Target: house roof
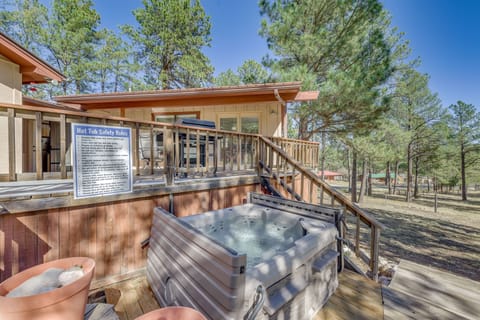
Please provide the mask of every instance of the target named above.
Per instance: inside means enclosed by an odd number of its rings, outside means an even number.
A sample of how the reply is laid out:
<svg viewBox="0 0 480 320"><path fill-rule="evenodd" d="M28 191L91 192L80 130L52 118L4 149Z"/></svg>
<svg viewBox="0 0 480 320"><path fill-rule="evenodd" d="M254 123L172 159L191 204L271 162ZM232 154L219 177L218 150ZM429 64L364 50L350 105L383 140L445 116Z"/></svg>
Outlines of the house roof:
<svg viewBox="0 0 480 320"><path fill-rule="evenodd" d="M326 170L324 171L323 172L324 172L324 176L326 177L333 176L331 177L338 176L343 176L344 174L337 172L335 172ZM322 174L322 172L323 171L319 171L318 174L320 177Z"/></svg>
<svg viewBox="0 0 480 320"><path fill-rule="evenodd" d="M54 100L67 104L79 105L85 110L113 108L150 107L172 107L216 105L245 103L266 102L282 102L297 101L298 96L300 101L313 100L318 97L318 92L308 92L307 97L300 92L301 82L289 82L284 83L251 84L247 85L180 89L175 89L148 91L124 92L93 94L85 94L55 97Z"/></svg>
<svg viewBox="0 0 480 320"><path fill-rule="evenodd" d="M17 43L4 34L0 32L0 55L6 58L12 62L20 66L20 72L22 75L22 83L25 84L33 82L40 83L44 83L50 81L50 80L61 81L65 80L65 76L51 66Z"/></svg>
<svg viewBox="0 0 480 320"><path fill-rule="evenodd" d="M77 106L77 108L66 105L59 103L51 102L30 97L26 96L22 96L23 104L25 105L39 107L45 107L57 109L61 110L82 111Z"/></svg>
<svg viewBox="0 0 480 320"><path fill-rule="evenodd" d="M385 179L386 177L386 173L373 173L375 174L371 174L371 178L374 179ZM395 177L395 173L391 172L390 175L390 177L394 179Z"/></svg>

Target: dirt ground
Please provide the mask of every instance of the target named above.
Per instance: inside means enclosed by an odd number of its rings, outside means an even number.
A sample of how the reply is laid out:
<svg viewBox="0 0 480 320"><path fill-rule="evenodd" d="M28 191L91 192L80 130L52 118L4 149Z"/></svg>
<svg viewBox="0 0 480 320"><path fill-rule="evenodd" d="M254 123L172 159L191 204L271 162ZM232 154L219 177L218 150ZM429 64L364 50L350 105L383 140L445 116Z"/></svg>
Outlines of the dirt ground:
<svg viewBox="0 0 480 320"><path fill-rule="evenodd" d="M469 191L469 200L464 203L458 193L437 195L438 203L438 211L434 213L434 195L426 193L422 194L410 204L406 203L404 196L394 195L385 196L385 189L375 188L373 197L366 197L365 202L359 205L365 209L387 227L381 234L381 242L380 255L390 261L398 263L400 259L404 259L445 270L449 272L475 280L480 282L480 192Z"/></svg>

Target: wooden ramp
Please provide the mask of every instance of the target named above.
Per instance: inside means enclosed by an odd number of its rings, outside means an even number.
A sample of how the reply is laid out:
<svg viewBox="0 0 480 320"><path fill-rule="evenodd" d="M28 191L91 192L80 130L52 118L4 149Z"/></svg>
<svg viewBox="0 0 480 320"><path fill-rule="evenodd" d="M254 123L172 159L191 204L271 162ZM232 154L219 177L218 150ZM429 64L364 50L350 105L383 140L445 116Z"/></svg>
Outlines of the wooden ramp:
<svg viewBox="0 0 480 320"><path fill-rule="evenodd" d="M461 277L436 269L424 266L405 260L401 260L394 277L389 287L382 288L384 304L384 320L413 319L479 319L480 315L480 283L466 278Z"/></svg>

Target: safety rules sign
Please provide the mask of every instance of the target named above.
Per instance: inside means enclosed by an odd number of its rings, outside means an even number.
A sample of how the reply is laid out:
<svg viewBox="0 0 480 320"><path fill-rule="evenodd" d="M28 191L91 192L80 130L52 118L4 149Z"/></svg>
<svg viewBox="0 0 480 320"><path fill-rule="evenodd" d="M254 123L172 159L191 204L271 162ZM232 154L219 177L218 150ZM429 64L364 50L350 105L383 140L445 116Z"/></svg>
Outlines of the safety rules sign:
<svg viewBox="0 0 480 320"><path fill-rule="evenodd" d="M101 196L132 192L132 172L131 129L127 128L73 123L72 127L74 194L75 199Z"/></svg>

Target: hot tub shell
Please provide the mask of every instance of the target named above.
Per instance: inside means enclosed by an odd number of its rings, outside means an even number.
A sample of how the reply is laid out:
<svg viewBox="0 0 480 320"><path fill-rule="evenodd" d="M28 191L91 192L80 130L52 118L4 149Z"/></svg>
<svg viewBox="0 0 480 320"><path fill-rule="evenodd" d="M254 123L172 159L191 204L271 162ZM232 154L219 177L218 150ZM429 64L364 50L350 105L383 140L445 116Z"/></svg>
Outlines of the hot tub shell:
<svg viewBox="0 0 480 320"><path fill-rule="evenodd" d="M157 299L162 306L179 305L195 308L211 319L242 319L258 298L256 291L259 285L265 288L262 307L255 319L310 319L326 302L338 286L337 275L341 259L341 247L338 242L339 222L342 214L341 210L318 206L251 193L247 204L182 218L178 218L161 208L155 208L147 264L147 279ZM286 249L247 268L247 255L239 253L200 230L206 224L224 219L232 215L250 217L263 216L264 220L295 224L301 220L302 227L305 232Z"/></svg>

